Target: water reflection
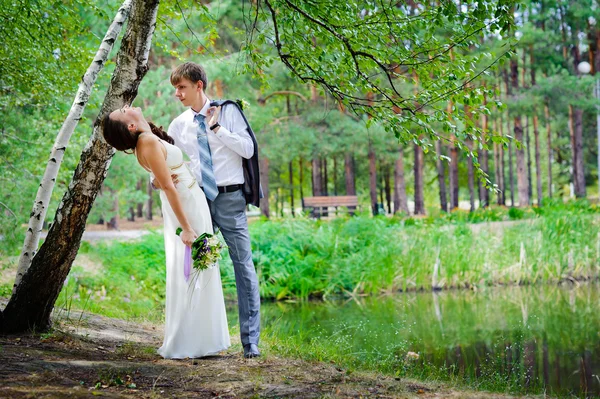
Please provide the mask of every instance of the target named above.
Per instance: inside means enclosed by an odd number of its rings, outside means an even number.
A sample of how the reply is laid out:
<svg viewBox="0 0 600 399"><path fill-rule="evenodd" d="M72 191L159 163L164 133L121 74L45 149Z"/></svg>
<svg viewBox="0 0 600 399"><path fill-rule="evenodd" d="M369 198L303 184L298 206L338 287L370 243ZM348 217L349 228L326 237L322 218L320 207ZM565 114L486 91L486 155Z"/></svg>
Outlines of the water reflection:
<svg viewBox="0 0 600 399"><path fill-rule="evenodd" d="M349 364L382 370L399 375L457 377L481 389L509 390L515 392L538 392L543 390L555 394L574 394L580 396L600 396L600 284L564 287L546 286L487 289L481 292L463 291L400 294L392 297L366 298L358 301L305 303L268 303L263 305L263 323L267 330L295 345L321 351L325 355L342 356ZM418 360L406 356L409 351L419 353Z"/></svg>

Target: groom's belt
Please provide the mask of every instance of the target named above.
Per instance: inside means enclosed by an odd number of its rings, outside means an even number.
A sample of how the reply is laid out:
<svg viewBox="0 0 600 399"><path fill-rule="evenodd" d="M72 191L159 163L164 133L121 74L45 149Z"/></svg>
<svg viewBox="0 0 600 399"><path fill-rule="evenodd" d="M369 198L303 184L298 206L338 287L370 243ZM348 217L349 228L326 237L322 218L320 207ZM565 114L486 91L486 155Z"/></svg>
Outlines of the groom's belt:
<svg viewBox="0 0 600 399"><path fill-rule="evenodd" d="M222 186L218 186L218 192L221 193L229 193L234 192L243 188L243 184L232 184L234 185ZM201 187L202 189L204 188L202 187Z"/></svg>
<svg viewBox="0 0 600 399"><path fill-rule="evenodd" d="M241 184L236 184L232 185L224 186L217 186L219 193L227 193L234 192L238 190L242 189L243 185Z"/></svg>

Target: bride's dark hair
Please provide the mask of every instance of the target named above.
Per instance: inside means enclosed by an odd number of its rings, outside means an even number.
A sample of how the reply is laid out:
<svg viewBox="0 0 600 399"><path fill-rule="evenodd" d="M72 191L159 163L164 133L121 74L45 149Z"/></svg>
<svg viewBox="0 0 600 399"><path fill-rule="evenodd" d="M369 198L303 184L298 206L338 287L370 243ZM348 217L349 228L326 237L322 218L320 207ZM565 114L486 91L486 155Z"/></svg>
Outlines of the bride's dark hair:
<svg viewBox="0 0 600 399"><path fill-rule="evenodd" d="M107 113L104 117L102 122L103 126L103 134L105 141L117 150L122 151L132 150L136 147L139 134L139 132L130 132L126 123L119 121L110 118L110 113ZM160 127L158 127L152 123L148 122L151 129L152 133L161 139L170 143L170 144L174 144L174 140Z"/></svg>

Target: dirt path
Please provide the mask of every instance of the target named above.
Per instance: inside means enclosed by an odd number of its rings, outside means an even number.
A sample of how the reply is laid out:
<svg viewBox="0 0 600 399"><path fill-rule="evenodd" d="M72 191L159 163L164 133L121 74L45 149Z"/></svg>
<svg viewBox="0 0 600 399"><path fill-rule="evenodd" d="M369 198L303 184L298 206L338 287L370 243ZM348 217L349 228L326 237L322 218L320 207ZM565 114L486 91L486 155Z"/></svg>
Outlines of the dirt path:
<svg viewBox="0 0 600 399"><path fill-rule="evenodd" d="M436 384L425 383L367 373L350 373L334 365L283 358L265 348L262 358L247 360L242 358L239 342L235 342L231 349L216 356L194 360L165 360L155 354L155 348L160 344L162 327L125 321L98 316L73 313L67 318L65 314L58 314L54 332L35 336L0 336L0 398L82 398L95 397L120 398L384 398L509 398L504 395L458 391Z"/></svg>

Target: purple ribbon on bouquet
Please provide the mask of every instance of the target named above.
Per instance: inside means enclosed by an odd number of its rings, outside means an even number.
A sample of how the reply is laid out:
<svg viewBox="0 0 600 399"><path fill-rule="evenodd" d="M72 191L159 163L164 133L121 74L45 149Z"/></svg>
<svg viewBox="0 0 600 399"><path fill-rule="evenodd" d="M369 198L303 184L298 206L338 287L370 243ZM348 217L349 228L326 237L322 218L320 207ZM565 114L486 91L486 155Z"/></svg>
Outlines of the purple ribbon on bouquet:
<svg viewBox="0 0 600 399"><path fill-rule="evenodd" d="M186 245L185 244L184 265L184 273L185 281L188 282L191 271L191 263L192 259L191 254L191 247Z"/></svg>

